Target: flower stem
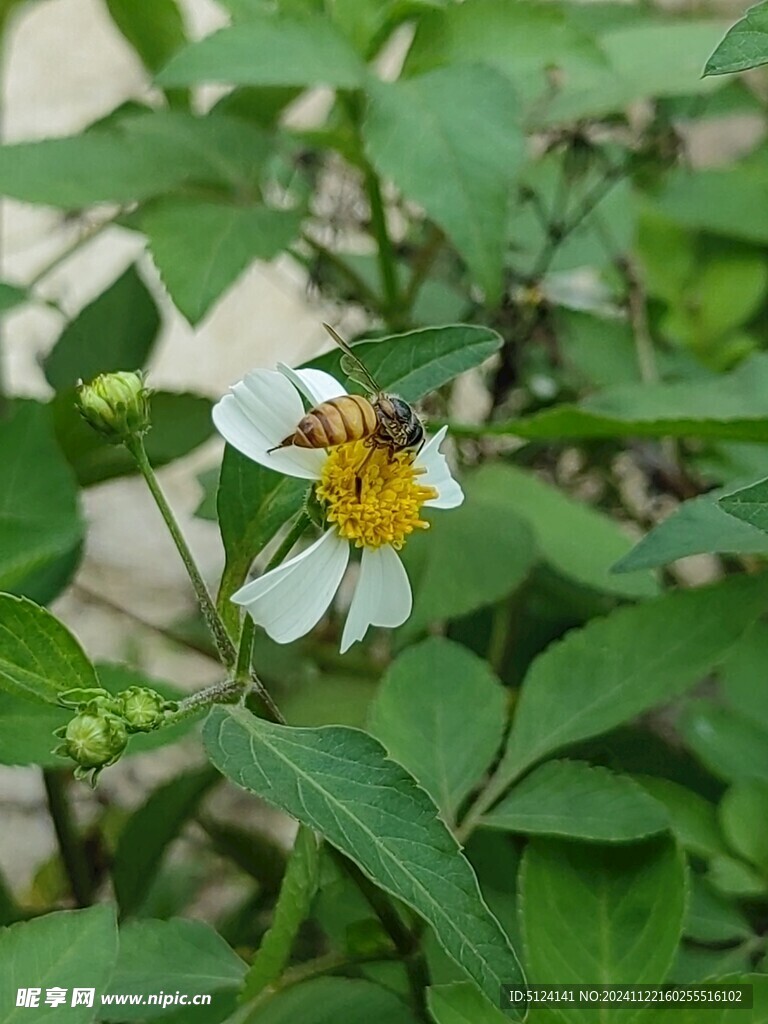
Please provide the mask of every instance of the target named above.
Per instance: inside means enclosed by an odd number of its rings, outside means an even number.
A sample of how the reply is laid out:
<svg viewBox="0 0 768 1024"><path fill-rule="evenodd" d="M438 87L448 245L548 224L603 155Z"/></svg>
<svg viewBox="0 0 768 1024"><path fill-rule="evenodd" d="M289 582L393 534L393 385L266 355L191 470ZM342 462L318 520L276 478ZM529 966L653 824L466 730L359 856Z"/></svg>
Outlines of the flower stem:
<svg viewBox="0 0 768 1024"><path fill-rule="evenodd" d="M81 907L89 906L93 901L94 881L89 861L80 835L74 820L67 792L69 773L58 769L43 769L43 778L49 811L56 835L62 859L75 902Z"/></svg>
<svg viewBox="0 0 768 1024"><path fill-rule="evenodd" d="M396 260L394 250L388 229L380 182L377 174L371 167L367 167L365 175L367 193L370 205L372 229L377 243L377 254L384 299L384 314L389 324L397 320L400 304Z"/></svg>
<svg viewBox="0 0 768 1024"><path fill-rule="evenodd" d="M142 437L135 436L125 443L127 448L134 458L146 482L184 564L192 584L202 613L216 645L220 657L226 668L235 665L236 655L234 646L220 617L177 521L167 501L148 458Z"/></svg>

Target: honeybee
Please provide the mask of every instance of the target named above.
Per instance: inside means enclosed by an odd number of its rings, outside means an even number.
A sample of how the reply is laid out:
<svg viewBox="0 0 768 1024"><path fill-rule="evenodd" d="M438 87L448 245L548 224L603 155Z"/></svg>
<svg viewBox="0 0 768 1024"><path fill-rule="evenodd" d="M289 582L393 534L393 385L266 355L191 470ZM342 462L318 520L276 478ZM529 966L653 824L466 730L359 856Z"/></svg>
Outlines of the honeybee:
<svg viewBox="0 0 768 1024"><path fill-rule="evenodd" d="M311 409L300 420L294 432L282 440L273 450L291 446L314 449L334 447L342 444L361 440L372 449L387 448L392 453L421 447L425 436L423 424L411 406L398 396L386 393L378 385L359 358L355 356L349 346L327 323L325 328L342 350L341 367L347 377L368 391L368 398L356 395L345 395L326 401Z"/></svg>

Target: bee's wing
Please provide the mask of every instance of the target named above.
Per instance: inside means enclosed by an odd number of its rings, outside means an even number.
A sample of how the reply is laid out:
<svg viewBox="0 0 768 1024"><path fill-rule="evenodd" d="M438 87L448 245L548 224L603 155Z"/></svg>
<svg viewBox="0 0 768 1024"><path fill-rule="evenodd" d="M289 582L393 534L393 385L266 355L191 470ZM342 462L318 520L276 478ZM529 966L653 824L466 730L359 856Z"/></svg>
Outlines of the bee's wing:
<svg viewBox="0 0 768 1024"><path fill-rule="evenodd" d="M351 380L367 390L373 395L381 393L381 388L358 357L354 354L349 346L337 333L334 329L327 324L323 324L325 328L342 350L342 354L340 362L341 368L345 375Z"/></svg>

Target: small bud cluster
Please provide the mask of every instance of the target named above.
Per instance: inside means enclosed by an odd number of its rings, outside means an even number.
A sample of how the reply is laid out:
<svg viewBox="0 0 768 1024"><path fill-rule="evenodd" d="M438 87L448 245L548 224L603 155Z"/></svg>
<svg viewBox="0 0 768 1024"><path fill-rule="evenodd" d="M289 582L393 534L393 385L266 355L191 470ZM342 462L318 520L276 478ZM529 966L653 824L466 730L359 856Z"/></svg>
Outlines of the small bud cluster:
<svg viewBox="0 0 768 1024"><path fill-rule="evenodd" d="M89 777L93 786L101 770L115 763L124 752L130 734L151 731L162 725L168 712L176 711L178 705L148 687L132 686L117 694L112 694L101 688L72 689L59 695L59 704L77 712L67 725L54 732L62 742L53 752L76 761L75 777L82 780Z"/></svg>
<svg viewBox="0 0 768 1024"><path fill-rule="evenodd" d="M89 383L79 383L76 395L77 408L88 424L112 444L120 444L146 433L150 426L150 390L145 386L143 373L120 371L100 375Z"/></svg>

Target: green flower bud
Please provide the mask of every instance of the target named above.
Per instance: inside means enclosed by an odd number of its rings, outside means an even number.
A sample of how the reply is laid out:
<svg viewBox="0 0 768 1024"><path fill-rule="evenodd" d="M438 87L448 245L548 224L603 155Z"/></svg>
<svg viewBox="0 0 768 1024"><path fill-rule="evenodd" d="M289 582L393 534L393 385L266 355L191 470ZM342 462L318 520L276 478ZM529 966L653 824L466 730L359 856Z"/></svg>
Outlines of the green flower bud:
<svg viewBox="0 0 768 1024"><path fill-rule="evenodd" d="M162 723L166 711L174 710L176 706L174 702L167 701L157 692L148 688L137 686L132 686L119 694L120 706L120 713L129 732L148 732L156 728Z"/></svg>
<svg viewBox="0 0 768 1024"><path fill-rule="evenodd" d="M58 702L61 706L75 709L79 711L90 710L96 713L101 710L119 714L121 709L119 701L105 689L97 687L77 688L58 693Z"/></svg>
<svg viewBox="0 0 768 1024"><path fill-rule="evenodd" d="M112 444L118 444L137 436L143 435L150 428L150 391L145 387L143 374L139 371L133 372L122 371L100 375L88 384L82 383L77 387L76 404L79 412L91 426Z"/></svg>
<svg viewBox="0 0 768 1024"><path fill-rule="evenodd" d="M56 731L55 735L63 739L63 743L53 752L69 757L77 763L78 768L86 770L75 773L81 778L90 768L97 771L114 763L118 760L127 745L128 737L125 725L121 719L112 713L93 709L79 713L64 727Z"/></svg>

